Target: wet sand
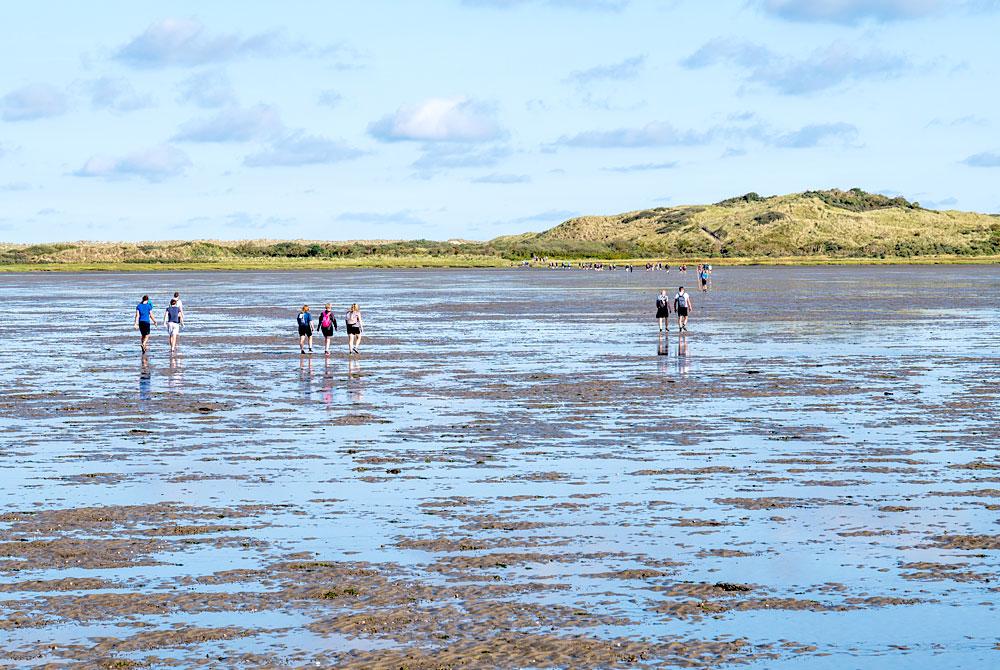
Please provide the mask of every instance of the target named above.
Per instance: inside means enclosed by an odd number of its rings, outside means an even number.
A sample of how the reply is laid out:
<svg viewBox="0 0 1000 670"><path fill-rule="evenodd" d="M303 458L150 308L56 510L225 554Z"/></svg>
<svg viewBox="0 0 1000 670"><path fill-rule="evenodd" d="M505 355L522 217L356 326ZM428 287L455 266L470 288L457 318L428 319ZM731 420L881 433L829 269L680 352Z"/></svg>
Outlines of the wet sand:
<svg viewBox="0 0 1000 670"><path fill-rule="evenodd" d="M695 283L694 273L448 270L94 275L0 275L0 467L0 668L494 668L743 667L824 669L989 667L1000 662L1000 390L1000 266L717 268L711 294L696 293L689 335L657 337L653 302L658 288ZM362 356L348 359L342 332L329 359L299 356L293 318L304 300L321 312L323 302L362 304L367 328ZM137 296L149 292L160 316L171 291L182 291L188 318L178 357L168 356L165 331L155 328L150 356L141 358L130 318Z"/></svg>

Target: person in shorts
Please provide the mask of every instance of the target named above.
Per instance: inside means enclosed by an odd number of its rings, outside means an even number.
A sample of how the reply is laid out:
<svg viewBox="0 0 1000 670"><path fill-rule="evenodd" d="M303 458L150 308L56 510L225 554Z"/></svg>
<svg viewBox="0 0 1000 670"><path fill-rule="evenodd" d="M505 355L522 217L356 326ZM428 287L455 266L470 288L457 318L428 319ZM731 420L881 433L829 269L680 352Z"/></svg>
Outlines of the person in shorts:
<svg viewBox="0 0 1000 670"><path fill-rule="evenodd" d="M181 307L178 303L178 299L176 298L170 300L170 304L166 309L164 315L168 337L169 349L172 354L176 351L178 338L183 322L183 311Z"/></svg>
<svg viewBox="0 0 1000 670"><path fill-rule="evenodd" d="M360 354L359 348L361 341L363 330L363 323L360 309L357 303L354 303L346 314L345 319L349 342L349 353L354 354Z"/></svg>
<svg viewBox="0 0 1000 670"><path fill-rule="evenodd" d="M298 332L300 347L300 354L306 354L305 347L308 341L309 353L312 353L312 339L313 333L312 318L307 304L303 306L297 317Z"/></svg>
<svg viewBox="0 0 1000 670"><path fill-rule="evenodd" d="M148 349L148 340L152 326L157 324L153 315L154 306L149 300L148 295L143 295L140 303L136 305L134 316L134 329L138 329L141 337L140 344L142 353L147 353Z"/></svg>
<svg viewBox="0 0 1000 670"><path fill-rule="evenodd" d="M699 272L699 277L701 285L701 290L704 292L708 292L709 274L707 266L702 266Z"/></svg>
<svg viewBox="0 0 1000 670"><path fill-rule="evenodd" d="M681 332L687 331L687 324L689 312L693 310L693 303L690 294L686 293L684 287L680 286L674 298L674 305L678 320L678 327Z"/></svg>
<svg viewBox="0 0 1000 670"><path fill-rule="evenodd" d="M669 332L669 328L668 321L670 313L669 306L670 302L666 288L662 289L656 299L656 318L658 322L660 332Z"/></svg>
<svg viewBox="0 0 1000 670"><path fill-rule="evenodd" d="M331 304L327 303L324 310L319 317L319 322L318 326L322 333L324 338L324 354L328 356L330 353L330 344L334 331L339 330L337 320L334 313L331 308Z"/></svg>

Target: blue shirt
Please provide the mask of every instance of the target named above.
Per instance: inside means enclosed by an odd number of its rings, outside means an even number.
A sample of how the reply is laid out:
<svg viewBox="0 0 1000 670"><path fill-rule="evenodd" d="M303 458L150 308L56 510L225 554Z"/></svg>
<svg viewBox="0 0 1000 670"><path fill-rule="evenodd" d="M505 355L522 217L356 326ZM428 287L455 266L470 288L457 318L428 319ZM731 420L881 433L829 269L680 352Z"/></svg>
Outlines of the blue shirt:
<svg viewBox="0 0 1000 670"><path fill-rule="evenodd" d="M300 325L307 326L311 326L311 313L307 312L300 312L298 316L298 321Z"/></svg>
<svg viewBox="0 0 1000 670"><path fill-rule="evenodd" d="M138 320L141 322L150 322L150 315L154 307L151 302L137 304L136 309L138 313Z"/></svg>

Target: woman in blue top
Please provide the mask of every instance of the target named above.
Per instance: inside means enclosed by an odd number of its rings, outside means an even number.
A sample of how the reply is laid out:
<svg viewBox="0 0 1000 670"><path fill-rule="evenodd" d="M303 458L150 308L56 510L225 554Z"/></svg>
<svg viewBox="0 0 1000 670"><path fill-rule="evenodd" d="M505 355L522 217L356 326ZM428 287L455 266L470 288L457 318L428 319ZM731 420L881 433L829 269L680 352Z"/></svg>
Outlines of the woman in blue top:
<svg viewBox="0 0 1000 670"><path fill-rule="evenodd" d="M300 346L300 353L305 354L306 352L305 348L306 342L308 339L309 353L312 353L312 336L313 332L311 316L308 305L304 305L297 317L298 330Z"/></svg>
<svg viewBox="0 0 1000 670"><path fill-rule="evenodd" d="M141 301L136 307L134 318L134 329L140 330L141 339L140 346L143 353L148 352L148 338L150 333L151 325L156 325L155 317L152 314L154 308L147 295L143 295Z"/></svg>

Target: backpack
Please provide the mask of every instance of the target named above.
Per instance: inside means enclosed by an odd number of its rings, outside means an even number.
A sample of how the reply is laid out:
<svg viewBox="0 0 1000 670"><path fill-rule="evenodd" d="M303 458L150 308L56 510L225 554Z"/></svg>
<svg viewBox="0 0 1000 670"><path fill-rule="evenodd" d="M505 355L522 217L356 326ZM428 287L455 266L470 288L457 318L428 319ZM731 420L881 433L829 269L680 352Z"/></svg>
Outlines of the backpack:
<svg viewBox="0 0 1000 670"><path fill-rule="evenodd" d="M346 322L347 324L353 326L357 325L359 321L359 313L351 311L347 313Z"/></svg>
<svg viewBox="0 0 1000 670"><path fill-rule="evenodd" d="M676 298L678 306L686 308L687 306L687 294L678 294Z"/></svg>
<svg viewBox="0 0 1000 670"><path fill-rule="evenodd" d="M321 326L324 328L330 328L332 324L331 319L332 314L329 312L324 312L321 317Z"/></svg>

